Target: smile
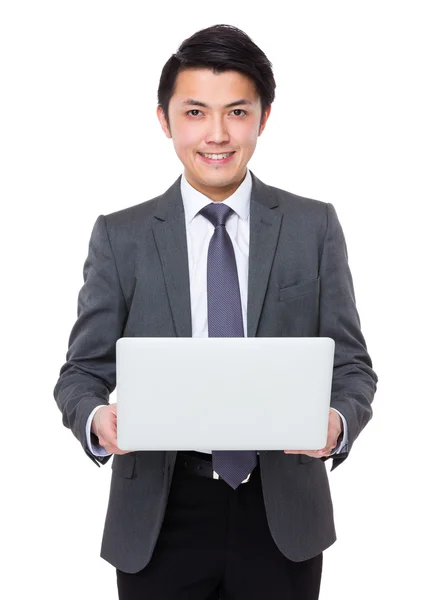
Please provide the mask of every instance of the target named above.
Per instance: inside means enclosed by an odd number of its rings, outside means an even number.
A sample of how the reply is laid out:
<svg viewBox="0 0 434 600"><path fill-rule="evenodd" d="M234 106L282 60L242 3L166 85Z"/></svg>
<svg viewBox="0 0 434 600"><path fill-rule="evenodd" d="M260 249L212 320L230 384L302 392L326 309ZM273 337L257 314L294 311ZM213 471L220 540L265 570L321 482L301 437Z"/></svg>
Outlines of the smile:
<svg viewBox="0 0 434 600"><path fill-rule="evenodd" d="M206 163L224 163L228 162L232 158L235 153L235 151L231 152L223 153L216 154L212 153L212 154L198 152L200 153L198 153Z"/></svg>
<svg viewBox="0 0 434 600"><path fill-rule="evenodd" d="M203 156L207 158L211 158L215 160L217 159L221 159L229 157L230 155L234 153L235 152L228 152L230 153L220 154L211 154L199 153Z"/></svg>

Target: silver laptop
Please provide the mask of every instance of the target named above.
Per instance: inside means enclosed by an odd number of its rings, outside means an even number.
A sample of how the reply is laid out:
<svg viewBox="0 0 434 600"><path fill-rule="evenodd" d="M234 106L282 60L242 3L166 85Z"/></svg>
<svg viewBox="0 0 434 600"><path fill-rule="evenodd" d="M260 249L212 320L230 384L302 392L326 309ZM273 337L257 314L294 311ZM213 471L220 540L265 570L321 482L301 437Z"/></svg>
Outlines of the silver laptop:
<svg viewBox="0 0 434 600"><path fill-rule="evenodd" d="M117 441L119 449L130 450L315 450L326 446L335 342L328 337L300 338L124 338L116 340L117 393Z"/></svg>

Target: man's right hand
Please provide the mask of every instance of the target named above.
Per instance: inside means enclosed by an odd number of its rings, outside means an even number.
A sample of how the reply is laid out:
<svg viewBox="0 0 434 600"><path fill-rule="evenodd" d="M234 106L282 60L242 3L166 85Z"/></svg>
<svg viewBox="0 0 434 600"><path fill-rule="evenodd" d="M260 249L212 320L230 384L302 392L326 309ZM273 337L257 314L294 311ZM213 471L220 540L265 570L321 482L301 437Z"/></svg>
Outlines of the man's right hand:
<svg viewBox="0 0 434 600"><path fill-rule="evenodd" d="M125 454L131 451L120 450L117 446L117 407L116 403L112 403L97 410L92 419L91 430L98 438L99 444L103 446L108 453L113 454Z"/></svg>

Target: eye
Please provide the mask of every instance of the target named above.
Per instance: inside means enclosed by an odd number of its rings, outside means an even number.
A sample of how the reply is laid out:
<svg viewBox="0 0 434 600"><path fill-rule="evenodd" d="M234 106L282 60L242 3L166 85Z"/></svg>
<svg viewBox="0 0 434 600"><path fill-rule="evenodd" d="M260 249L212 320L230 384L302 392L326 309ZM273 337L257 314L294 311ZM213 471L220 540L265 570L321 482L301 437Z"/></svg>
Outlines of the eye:
<svg viewBox="0 0 434 600"><path fill-rule="evenodd" d="M245 116L247 114L245 110L241 109L235 109L232 112L244 113ZM238 114L235 116L240 116L242 115L238 115Z"/></svg>
<svg viewBox="0 0 434 600"><path fill-rule="evenodd" d="M191 113L200 113L201 111L197 109L192 109L186 112L187 115ZM190 116L197 116L196 114L192 115Z"/></svg>

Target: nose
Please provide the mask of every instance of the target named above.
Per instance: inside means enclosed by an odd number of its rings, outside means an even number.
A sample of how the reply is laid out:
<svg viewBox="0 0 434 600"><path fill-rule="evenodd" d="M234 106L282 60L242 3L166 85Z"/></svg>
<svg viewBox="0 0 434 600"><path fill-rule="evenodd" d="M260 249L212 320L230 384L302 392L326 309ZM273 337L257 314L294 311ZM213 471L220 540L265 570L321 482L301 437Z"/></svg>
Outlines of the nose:
<svg viewBox="0 0 434 600"><path fill-rule="evenodd" d="M229 142L229 138L230 139L224 117L218 115L214 115L210 122L209 130L206 136L206 142L211 145L214 144L223 144Z"/></svg>

